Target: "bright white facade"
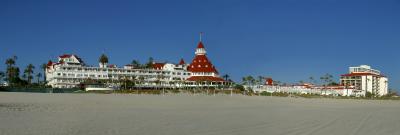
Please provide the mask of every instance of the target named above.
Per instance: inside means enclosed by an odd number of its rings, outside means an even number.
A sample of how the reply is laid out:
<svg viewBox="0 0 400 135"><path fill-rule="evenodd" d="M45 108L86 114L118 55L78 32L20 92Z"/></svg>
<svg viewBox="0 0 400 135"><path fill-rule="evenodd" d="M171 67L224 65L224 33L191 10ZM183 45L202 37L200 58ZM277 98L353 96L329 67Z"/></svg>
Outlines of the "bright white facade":
<svg viewBox="0 0 400 135"><path fill-rule="evenodd" d="M180 82L185 80L191 76L191 73L186 70L184 70L187 65L179 65L167 63L162 65L163 66L162 70L156 69L135 69L128 65L123 68L119 68L115 66L106 66L99 64L99 67L94 67L86 66L80 58L75 55L64 55L60 56L57 63L49 63L47 68L46 73L47 84L55 88L72 88L76 87L81 83L88 79L95 80L103 80L108 82L112 85L118 85L117 81L122 79L137 80L142 82L139 84L145 87L156 87L154 81L159 80L163 85L171 87L176 87L181 84L175 82Z"/></svg>
<svg viewBox="0 0 400 135"><path fill-rule="evenodd" d="M307 84L302 85L283 86L265 85L261 85L251 86L253 87L246 86L247 90L249 87L250 89L257 93L267 92L271 93L278 92L290 93L303 94L311 94L324 95L343 96L363 96L358 94L357 93L358 90L354 89L354 87L334 86L315 86Z"/></svg>
<svg viewBox="0 0 400 135"><path fill-rule="evenodd" d="M219 77L217 70L206 56L206 51L201 41L199 43L195 53L195 57L191 64L186 64L183 59L178 64L168 63L152 63L152 68L139 68L132 65L126 65L120 68L115 65L108 65L108 63L99 63L98 67L87 66L77 55L63 55L58 57L58 62L49 62L46 71L46 83L54 88L72 88L77 87L84 82L88 80L93 80L100 81L111 87L116 87L121 86L121 80L130 80L135 82L135 87L146 88L157 88L161 87L166 88L171 88L213 86L220 86L232 84Z"/></svg>
<svg viewBox="0 0 400 135"><path fill-rule="evenodd" d="M361 65L357 67L349 67L349 73L347 74L341 75L340 81L341 85L348 86L353 86L357 89L361 90L361 94L364 95L368 92L372 93L374 95L380 96L387 95L388 93L388 79L386 76L382 75L380 71L378 70L372 69L370 66L366 65Z"/></svg>

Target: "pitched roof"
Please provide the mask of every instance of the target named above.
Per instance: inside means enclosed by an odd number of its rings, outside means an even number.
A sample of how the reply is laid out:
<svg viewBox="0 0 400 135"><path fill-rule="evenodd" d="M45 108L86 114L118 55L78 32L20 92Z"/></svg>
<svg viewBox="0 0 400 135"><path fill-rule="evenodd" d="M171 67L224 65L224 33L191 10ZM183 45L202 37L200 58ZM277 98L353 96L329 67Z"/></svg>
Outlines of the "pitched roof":
<svg viewBox="0 0 400 135"><path fill-rule="evenodd" d="M69 58L73 56L81 63L83 63L83 60L79 57L77 55L71 54L64 54L58 57L61 58Z"/></svg>
<svg viewBox="0 0 400 135"><path fill-rule="evenodd" d="M206 55L196 55L191 64L189 65L188 70L192 72L205 72L218 73L217 69L213 66L213 65L208 59Z"/></svg>
<svg viewBox="0 0 400 135"><path fill-rule="evenodd" d="M59 58L69 58L73 55L68 54L64 54L64 55L59 56Z"/></svg>
<svg viewBox="0 0 400 135"><path fill-rule="evenodd" d="M184 65L185 63L184 59L182 58L179 63L179 65Z"/></svg>
<svg viewBox="0 0 400 135"><path fill-rule="evenodd" d="M160 70L164 67L165 63L154 63L153 65L152 63L152 68L158 70Z"/></svg>
<svg viewBox="0 0 400 135"><path fill-rule="evenodd" d="M189 78L188 77L187 81L207 81L220 82L224 82L225 80L219 77L205 76L193 76Z"/></svg>
<svg viewBox="0 0 400 135"><path fill-rule="evenodd" d="M204 48L204 46L202 42L200 41L198 44L197 48Z"/></svg>

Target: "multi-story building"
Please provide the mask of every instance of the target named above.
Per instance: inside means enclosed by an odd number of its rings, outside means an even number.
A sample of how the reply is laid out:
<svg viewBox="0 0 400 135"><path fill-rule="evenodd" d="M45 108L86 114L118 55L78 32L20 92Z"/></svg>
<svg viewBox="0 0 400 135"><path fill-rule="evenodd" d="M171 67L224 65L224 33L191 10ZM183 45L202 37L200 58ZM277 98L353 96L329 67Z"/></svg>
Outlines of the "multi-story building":
<svg viewBox="0 0 400 135"><path fill-rule="evenodd" d="M374 95L381 96L388 94L388 79L386 76L382 75L380 71L378 70L372 69L370 66L366 65L361 65L357 67L351 67L349 68L349 72L350 73L341 75L340 81L341 85L346 86L353 86L360 91L362 95L366 95L367 91Z"/></svg>
<svg viewBox="0 0 400 135"><path fill-rule="evenodd" d="M168 63L153 63L151 68L139 68L132 65L126 65L120 68L115 65L108 65L108 63L99 63L99 67L89 66L86 65L81 58L76 55L63 55L58 57L58 62L49 62L47 66L46 77L47 84L55 88L71 88L76 87L87 80L95 80L104 82L111 86L119 86L120 80L125 79L137 81L136 87L166 87L170 88L189 87L194 87L206 85L209 86L218 86L227 84L228 83L219 77L217 69L214 67L206 56L206 52L203 43L200 41L195 53L196 55L191 64L186 64L183 59L178 64Z"/></svg>

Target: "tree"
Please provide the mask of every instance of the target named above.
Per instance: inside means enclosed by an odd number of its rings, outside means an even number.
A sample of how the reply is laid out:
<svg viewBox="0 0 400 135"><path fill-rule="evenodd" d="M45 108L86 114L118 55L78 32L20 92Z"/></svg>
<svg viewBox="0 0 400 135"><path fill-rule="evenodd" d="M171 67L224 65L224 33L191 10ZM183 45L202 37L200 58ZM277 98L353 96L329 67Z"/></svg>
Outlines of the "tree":
<svg viewBox="0 0 400 135"><path fill-rule="evenodd" d="M264 81L263 82L264 78L263 76L258 76L258 81L259 85L263 85L262 84Z"/></svg>
<svg viewBox="0 0 400 135"><path fill-rule="evenodd" d="M3 80L4 76L5 78L5 73L1 71L0 72L0 81Z"/></svg>
<svg viewBox="0 0 400 135"><path fill-rule="evenodd" d="M132 63L133 67L137 68L141 68L141 64L140 64L139 60L132 60L131 65Z"/></svg>
<svg viewBox="0 0 400 135"><path fill-rule="evenodd" d="M149 59L147 63L146 64L146 68L152 68L153 67L153 63L154 61L153 57L149 57Z"/></svg>
<svg viewBox="0 0 400 135"><path fill-rule="evenodd" d="M6 79L9 83L11 85L18 80L19 80L19 73L20 71L18 67L15 67L16 62L17 58L17 56L13 56L12 58L8 58L5 63L7 66L6 75Z"/></svg>
<svg viewBox="0 0 400 135"><path fill-rule="evenodd" d="M6 61L6 63L7 67L11 67L15 65L16 64L17 56L13 56L12 58L8 58Z"/></svg>
<svg viewBox="0 0 400 135"><path fill-rule="evenodd" d="M300 84L304 84L304 81L302 80L299 81Z"/></svg>
<svg viewBox="0 0 400 135"><path fill-rule="evenodd" d="M45 80L46 82L46 73L47 65L48 64L44 63L39 67L42 69L43 73L43 80L46 84ZM49 62L51 62L50 59Z"/></svg>
<svg viewBox="0 0 400 135"><path fill-rule="evenodd" d="M99 58L99 63L101 64L101 68L105 68L108 62L109 62L108 57L104 54L102 54Z"/></svg>
<svg viewBox="0 0 400 135"><path fill-rule="evenodd" d="M242 77L242 84L244 85L248 84L247 78L246 77Z"/></svg>
<svg viewBox="0 0 400 135"><path fill-rule="evenodd" d="M224 76L223 74L223 78L226 80L224 81L228 81L230 76L228 74L225 74Z"/></svg>
<svg viewBox="0 0 400 135"><path fill-rule="evenodd" d="M316 79L315 81L314 77L310 76L312 77L309 77L309 82L310 80L309 84L310 83L316 84Z"/></svg>
<svg viewBox="0 0 400 135"><path fill-rule="evenodd" d="M325 76L320 77L321 81L324 82L324 86L329 86L327 85L335 84L335 82L333 80L333 76L327 73L328 74L323 75Z"/></svg>
<svg viewBox="0 0 400 135"><path fill-rule="evenodd" d="M247 80L249 85L251 86L254 85L255 80L254 77L250 76L247 76L246 79Z"/></svg>
<svg viewBox="0 0 400 135"><path fill-rule="evenodd" d="M42 75L41 73L37 73L36 76L38 85L39 83L40 85L40 79Z"/></svg>
<svg viewBox="0 0 400 135"><path fill-rule="evenodd" d="M28 83L31 84L31 81L33 78L32 74L35 72L33 71L35 67L31 64L29 64L24 71L25 76L26 75Z"/></svg>

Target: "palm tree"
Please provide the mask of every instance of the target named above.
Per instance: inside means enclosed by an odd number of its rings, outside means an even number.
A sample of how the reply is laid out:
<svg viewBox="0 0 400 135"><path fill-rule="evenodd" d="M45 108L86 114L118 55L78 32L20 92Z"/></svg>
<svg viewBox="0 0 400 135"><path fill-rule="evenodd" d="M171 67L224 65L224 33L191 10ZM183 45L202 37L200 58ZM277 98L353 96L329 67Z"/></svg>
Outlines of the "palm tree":
<svg viewBox="0 0 400 135"><path fill-rule="evenodd" d="M245 79L247 82L248 86L250 89L251 90L252 90L252 86L253 86L256 80L251 76L244 77L247 79Z"/></svg>
<svg viewBox="0 0 400 135"><path fill-rule="evenodd" d="M16 63L14 58L10 58L8 59L7 59L5 63L7 66L8 67L13 67L11 66L15 65L15 63Z"/></svg>
<svg viewBox="0 0 400 135"><path fill-rule="evenodd" d="M13 56L12 58L8 58L5 63L7 66L6 75L7 73L6 78L8 81L10 85L12 83L10 82L19 76L19 69L16 67L13 66L16 64L17 56Z"/></svg>
<svg viewBox="0 0 400 135"><path fill-rule="evenodd" d="M142 67L141 66L140 62L138 60L134 60L130 63L134 66L132 67L138 68Z"/></svg>
<svg viewBox="0 0 400 135"><path fill-rule="evenodd" d="M311 81L309 83L315 84L316 82L314 78L315 77L310 76L312 77L309 77L309 81Z"/></svg>
<svg viewBox="0 0 400 135"><path fill-rule="evenodd" d="M263 82L264 78L263 76L262 76L258 76L258 82L260 86Z"/></svg>
<svg viewBox="0 0 400 135"><path fill-rule="evenodd" d="M5 73L1 71L0 72L0 81L3 80L4 76L5 78Z"/></svg>
<svg viewBox="0 0 400 135"><path fill-rule="evenodd" d="M242 84L245 85L247 84L247 78L246 77L242 77Z"/></svg>
<svg viewBox="0 0 400 135"><path fill-rule="evenodd" d="M303 82L305 81L301 80L299 82L301 85L305 83Z"/></svg>
<svg viewBox="0 0 400 135"><path fill-rule="evenodd" d="M40 79L42 75L40 72L36 74L37 82L39 85L40 83Z"/></svg>
<svg viewBox="0 0 400 135"><path fill-rule="evenodd" d="M103 68L107 66L106 65L109 61L107 56L104 54L102 54L99 59L99 64L100 62Z"/></svg>
<svg viewBox="0 0 400 135"><path fill-rule="evenodd" d="M35 67L31 64L29 64L24 71L24 72L26 75L28 83L31 84L31 81L33 78L32 74L35 72L33 71Z"/></svg>
<svg viewBox="0 0 400 135"><path fill-rule="evenodd" d="M43 80L45 83L46 79L46 73L47 65L48 64L44 63L39 67L43 70ZM50 62L51 62L51 61L50 60Z"/></svg>
<svg viewBox="0 0 400 135"><path fill-rule="evenodd" d="M152 68L154 60L153 57L149 57L148 63L146 64L146 68Z"/></svg>
<svg viewBox="0 0 400 135"><path fill-rule="evenodd" d="M225 74L224 76L223 74L223 78L226 80L224 81L228 81L230 76L228 74Z"/></svg>
<svg viewBox="0 0 400 135"><path fill-rule="evenodd" d="M249 85L252 86L253 85L255 81L254 77L250 76L248 76L246 77Z"/></svg>

